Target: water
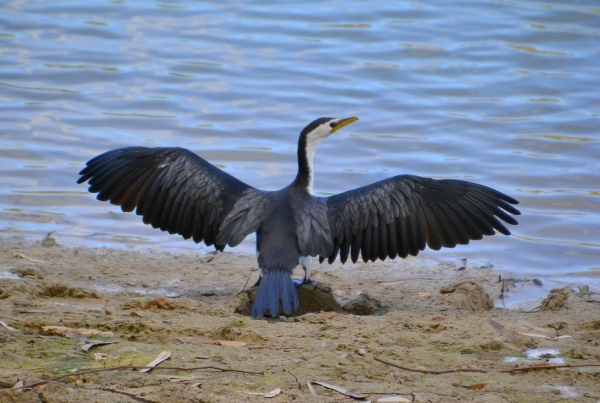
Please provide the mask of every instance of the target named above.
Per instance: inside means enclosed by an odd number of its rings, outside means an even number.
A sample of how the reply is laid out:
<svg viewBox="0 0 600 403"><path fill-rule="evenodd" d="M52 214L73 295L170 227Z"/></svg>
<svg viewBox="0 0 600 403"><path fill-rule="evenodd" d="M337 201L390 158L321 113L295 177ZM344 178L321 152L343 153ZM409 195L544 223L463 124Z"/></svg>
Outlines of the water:
<svg viewBox="0 0 600 403"><path fill-rule="evenodd" d="M525 357L505 357L504 362L509 363L521 362L526 361L544 361L549 364L560 365L565 363L564 358L560 357L560 352L558 349L546 348L535 348L531 349L527 349L524 351Z"/></svg>
<svg viewBox="0 0 600 403"><path fill-rule="evenodd" d="M186 146L252 186L273 190L289 184L296 172L295 150L298 133L307 123L320 116L357 116L361 119L323 142L317 153L315 193L326 196L401 173L470 180L494 187L520 200L521 217L512 237L495 236L454 249L423 254L430 259L487 262L513 273L597 287L600 276L600 98L598 90L598 67L600 63L600 8L597 1L476 1L378 2L351 1L337 2L268 3L79 1L7 1L0 8L0 234L38 238L52 230L59 243L71 245L142 247L159 244L167 248L196 248L195 244L144 226L139 217L97 200L75 181L85 161L105 150L131 145ZM253 250L251 238L242 250Z"/></svg>

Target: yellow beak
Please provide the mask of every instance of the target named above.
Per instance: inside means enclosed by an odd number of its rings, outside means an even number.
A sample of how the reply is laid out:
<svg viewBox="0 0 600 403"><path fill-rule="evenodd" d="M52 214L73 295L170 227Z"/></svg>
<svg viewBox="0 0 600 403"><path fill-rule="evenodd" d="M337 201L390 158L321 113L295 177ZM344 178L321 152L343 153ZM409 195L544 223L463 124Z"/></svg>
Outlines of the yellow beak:
<svg viewBox="0 0 600 403"><path fill-rule="evenodd" d="M344 119L343 119L338 122L336 126L332 128L331 133L333 133L340 129L341 128L358 120L358 118L356 117L352 117Z"/></svg>

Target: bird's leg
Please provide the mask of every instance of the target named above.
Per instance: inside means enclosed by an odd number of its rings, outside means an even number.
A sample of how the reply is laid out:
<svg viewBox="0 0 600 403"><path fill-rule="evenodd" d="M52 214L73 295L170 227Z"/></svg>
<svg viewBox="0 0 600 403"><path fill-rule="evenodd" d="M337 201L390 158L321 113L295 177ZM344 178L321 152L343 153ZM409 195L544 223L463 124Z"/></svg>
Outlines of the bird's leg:
<svg viewBox="0 0 600 403"><path fill-rule="evenodd" d="M259 286L261 282L263 277L262 274L262 269L260 268L259 257L259 253L257 249L256 253L257 265L259 268L259 277L258 279L252 287L257 287Z"/></svg>
<svg viewBox="0 0 600 403"><path fill-rule="evenodd" d="M312 264L312 258L309 256L305 257L301 256L299 258L299 262L302 266L305 272L305 274L304 278L298 279L293 279L293 282L296 287L299 287L304 284L312 283L314 280L310 279L311 270Z"/></svg>

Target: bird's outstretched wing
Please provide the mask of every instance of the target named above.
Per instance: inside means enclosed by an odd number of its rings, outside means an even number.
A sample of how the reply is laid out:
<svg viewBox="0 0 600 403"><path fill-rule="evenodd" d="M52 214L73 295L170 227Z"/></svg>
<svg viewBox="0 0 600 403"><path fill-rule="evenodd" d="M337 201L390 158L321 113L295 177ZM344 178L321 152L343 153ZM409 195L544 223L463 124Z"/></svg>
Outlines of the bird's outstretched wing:
<svg viewBox="0 0 600 403"><path fill-rule="evenodd" d="M88 161L85 168L80 172L79 184L89 180L89 192L98 193L97 199L121 206L122 211L128 212L137 207L136 214L143 216L143 222L161 230L182 235L186 239L192 237L196 243L203 241L209 246L214 244L216 249L222 250L225 246L226 240L220 244L215 244L221 223L246 191L253 191L253 188L216 167L190 151L180 148L162 148L128 147L109 151Z"/></svg>
<svg viewBox="0 0 600 403"><path fill-rule="evenodd" d="M350 254L352 262L356 262L360 254L364 262L397 257L405 257L409 254L415 256L428 245L431 249L438 250L442 247L453 247L459 244L467 244L471 240L481 239L483 235L493 235L496 230L505 235L511 234L497 218L515 226L518 222L509 214L520 215L519 211L510 204L519 204L515 199L488 187L460 180L437 180L409 175L400 175L327 198L329 220L334 246L333 253L328 257L329 264L335 260L339 252L341 261L345 262Z"/></svg>

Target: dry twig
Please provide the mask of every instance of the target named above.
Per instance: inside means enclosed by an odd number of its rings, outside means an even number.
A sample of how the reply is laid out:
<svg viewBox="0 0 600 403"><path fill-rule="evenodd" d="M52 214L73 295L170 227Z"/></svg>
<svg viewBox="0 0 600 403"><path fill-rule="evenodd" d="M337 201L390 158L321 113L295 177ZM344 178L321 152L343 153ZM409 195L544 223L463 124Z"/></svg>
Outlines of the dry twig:
<svg viewBox="0 0 600 403"><path fill-rule="evenodd" d="M472 368L459 368L444 370L434 370L414 368L405 366L374 357L374 360L397 368L409 371L435 375L440 374L464 372L491 373L510 373L545 370L564 368L595 367L600 367L600 364L565 364L549 365L545 364L541 365L536 365L524 367L517 367L509 369L495 370L488 370Z"/></svg>
<svg viewBox="0 0 600 403"><path fill-rule="evenodd" d="M28 385L23 385L20 389L23 391L31 390L35 387L68 377L75 377L94 373L114 371L125 370L140 370L144 369L157 370L167 370L190 371L204 370L211 369L226 372L235 372L256 375L264 375L264 372L246 371L245 370L229 369L212 366L192 367L187 368L185 367L157 367L135 366L117 366L119 367L102 368L82 371L73 373L65 374L42 381Z"/></svg>
<svg viewBox="0 0 600 403"><path fill-rule="evenodd" d="M4 322L0 320L0 326L1 326L7 330L10 331L17 331L17 329L16 329Z"/></svg>
<svg viewBox="0 0 600 403"><path fill-rule="evenodd" d="M243 293L250 280L252 276L252 274L251 272L245 284L240 291L229 298L223 303L226 304L242 293Z"/></svg>
<svg viewBox="0 0 600 403"><path fill-rule="evenodd" d="M322 403L322 401L321 400L312 386L311 382L309 381L307 381L307 386L309 390L314 397L317 403Z"/></svg>
<svg viewBox="0 0 600 403"><path fill-rule="evenodd" d="M46 262L31 258L27 256L20 253L15 253L15 256L33 263L42 264L48 264L48 262Z"/></svg>

